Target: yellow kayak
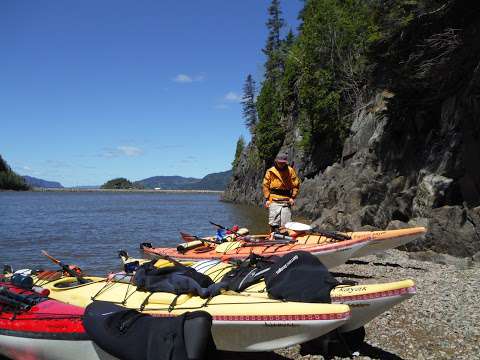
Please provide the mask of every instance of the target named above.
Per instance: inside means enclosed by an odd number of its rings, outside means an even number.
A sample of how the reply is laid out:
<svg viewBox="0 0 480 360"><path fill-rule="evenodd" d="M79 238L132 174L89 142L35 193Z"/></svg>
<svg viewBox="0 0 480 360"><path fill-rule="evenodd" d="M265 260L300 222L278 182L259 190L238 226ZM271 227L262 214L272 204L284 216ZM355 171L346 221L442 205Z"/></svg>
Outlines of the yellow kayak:
<svg viewBox="0 0 480 360"><path fill-rule="evenodd" d="M348 332L360 328L373 319L394 306L410 298L416 294L416 286L414 281L409 279L399 281L377 284L365 284L350 286L344 285L340 285L331 290L330 296L333 304L344 304L350 306L351 315L347 322L336 330L343 332ZM206 260L197 262L182 262L185 266L190 266L199 272L208 276L215 282L219 282L229 271L233 270L236 266L230 263L224 262L217 260ZM261 281L243 290L241 294L255 297L268 298L265 282ZM130 262L137 262L141 264L152 260L129 258L127 252L122 252L118 254L121 257L123 264ZM171 263L167 260L158 260L156 266L167 266Z"/></svg>
<svg viewBox="0 0 480 360"><path fill-rule="evenodd" d="M80 285L74 277L63 277L54 281L36 279L36 285L49 289L51 298L65 303L84 307L94 300L108 301L130 308L144 311L152 315L170 317L190 311L201 310L209 312L213 318L212 333L217 349L231 351L269 351L302 343L321 336L347 323L350 316L350 307L342 304L330 304L287 302L235 293L222 294L209 299L204 299L186 294L178 296L168 293L138 291L134 285L118 277L111 280L99 277L85 277L90 282Z"/></svg>
<svg viewBox="0 0 480 360"><path fill-rule="evenodd" d="M347 332L359 328L392 307L408 299L416 294L416 286L413 280L408 279L400 281L377 284L365 284L350 286L344 285L340 285L331 290L330 294L333 304L344 304L350 306L351 315L347 322L336 330L343 332ZM221 280L223 276L236 266L228 263L211 260L190 264L194 269L209 276L213 281L217 282ZM245 289L241 294L263 298L268 298L265 282L261 281Z"/></svg>

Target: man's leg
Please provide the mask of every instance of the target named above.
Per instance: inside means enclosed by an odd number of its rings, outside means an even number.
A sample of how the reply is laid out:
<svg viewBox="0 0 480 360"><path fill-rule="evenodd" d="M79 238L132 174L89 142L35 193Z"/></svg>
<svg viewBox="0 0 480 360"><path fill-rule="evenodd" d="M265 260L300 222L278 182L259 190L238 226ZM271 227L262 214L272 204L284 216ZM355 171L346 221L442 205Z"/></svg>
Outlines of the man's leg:
<svg viewBox="0 0 480 360"><path fill-rule="evenodd" d="M269 223L271 231L272 232L276 232L280 226L281 224L281 214L282 208L280 204L273 202L270 204L269 211Z"/></svg>
<svg viewBox="0 0 480 360"><path fill-rule="evenodd" d="M288 205L283 205L281 212L280 221L281 219L280 226L283 227L284 227L286 223L291 222L291 207Z"/></svg>

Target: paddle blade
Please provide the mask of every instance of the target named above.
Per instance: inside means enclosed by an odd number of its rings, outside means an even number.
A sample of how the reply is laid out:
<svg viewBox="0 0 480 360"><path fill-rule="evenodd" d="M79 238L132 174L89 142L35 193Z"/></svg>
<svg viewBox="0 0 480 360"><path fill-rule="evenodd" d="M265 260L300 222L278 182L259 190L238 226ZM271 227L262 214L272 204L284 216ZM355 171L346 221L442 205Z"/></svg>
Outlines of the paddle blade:
<svg viewBox="0 0 480 360"><path fill-rule="evenodd" d="M42 254L48 258L50 260L56 264L60 264L60 260L57 259L48 254L45 250L41 250Z"/></svg>
<svg viewBox="0 0 480 360"><path fill-rule="evenodd" d="M190 242L198 239L197 238L197 237L193 235L187 233L181 232L180 233L180 234L182 238L182 240L186 242Z"/></svg>

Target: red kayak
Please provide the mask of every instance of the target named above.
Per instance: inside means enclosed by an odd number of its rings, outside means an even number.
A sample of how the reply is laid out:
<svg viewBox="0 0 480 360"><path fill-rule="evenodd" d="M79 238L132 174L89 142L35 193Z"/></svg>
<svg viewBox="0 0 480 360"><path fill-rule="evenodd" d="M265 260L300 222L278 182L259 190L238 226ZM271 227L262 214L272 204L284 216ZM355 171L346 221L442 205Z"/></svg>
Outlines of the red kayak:
<svg viewBox="0 0 480 360"><path fill-rule="evenodd" d="M27 360L48 359L61 360L70 359L74 360L85 359L115 359L102 350L91 341L82 324L84 309L79 307L62 303L39 295L31 291L24 290L5 282L0 282L0 354L14 360L18 359Z"/></svg>
<svg viewBox="0 0 480 360"><path fill-rule="evenodd" d="M14 360L107 360L151 358L151 354L163 352L168 358L205 360L215 353L211 333L212 317L204 311L196 311L173 317L157 317L121 307L108 302L96 301L84 308L63 303L13 285L10 280L19 286L14 274L10 279L0 276L0 354ZM24 276L20 286L40 290L46 290L33 287L31 277Z"/></svg>

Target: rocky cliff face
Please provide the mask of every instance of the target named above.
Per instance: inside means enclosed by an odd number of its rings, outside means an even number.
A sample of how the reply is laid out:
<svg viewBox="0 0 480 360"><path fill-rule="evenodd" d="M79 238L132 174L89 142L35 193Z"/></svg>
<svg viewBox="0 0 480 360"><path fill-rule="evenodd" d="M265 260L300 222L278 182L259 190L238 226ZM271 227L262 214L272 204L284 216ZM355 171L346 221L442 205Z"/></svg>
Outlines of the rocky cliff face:
<svg viewBox="0 0 480 360"><path fill-rule="evenodd" d="M408 246L410 250L430 249L459 256L471 256L480 250L480 5L465 1L453 1L415 19L406 27L375 48L377 68L372 75L371 84L358 100L352 116L351 132L343 147L342 159L326 165L321 152L309 155L298 148L299 131L295 127L295 116L284 120L290 125L282 150L287 150L295 161L295 166L304 179L296 209L324 227L346 230L365 228L390 228L418 225L427 226L428 232L426 238ZM255 149L251 144L244 153L225 195L225 199L259 204L261 200L260 186L266 164L253 161Z"/></svg>

